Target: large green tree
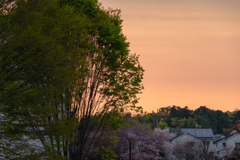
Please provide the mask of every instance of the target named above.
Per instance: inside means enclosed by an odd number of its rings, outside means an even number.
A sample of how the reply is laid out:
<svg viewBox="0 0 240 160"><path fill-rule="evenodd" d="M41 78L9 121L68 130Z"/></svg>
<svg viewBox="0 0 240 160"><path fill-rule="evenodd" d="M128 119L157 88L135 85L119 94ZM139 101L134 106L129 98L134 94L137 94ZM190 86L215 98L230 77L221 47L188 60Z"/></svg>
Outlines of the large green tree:
<svg viewBox="0 0 240 160"><path fill-rule="evenodd" d="M197 122L204 128L212 128L215 133L223 133L223 128L227 128L230 127L230 119L229 114L225 112L225 113L219 110L212 110L204 106L202 106L200 107L194 111L194 115L197 119Z"/></svg>
<svg viewBox="0 0 240 160"><path fill-rule="evenodd" d="M233 111L231 114L230 121L231 119L231 124L233 124L238 120L240 120L240 110L236 110L238 111Z"/></svg>
<svg viewBox="0 0 240 160"><path fill-rule="evenodd" d="M170 107L165 108L167 109L169 113L168 112L168 116L164 116L167 118L163 121L167 123L169 127L175 127L171 125L171 121L172 122L171 118L176 118L180 119L185 118L189 118L190 116L192 119L194 115L193 114L192 110L190 110L187 106L183 108L182 108L179 106L177 106L173 105L173 106L169 108Z"/></svg>
<svg viewBox="0 0 240 160"><path fill-rule="evenodd" d="M69 152L71 159L82 159L87 156L91 156L88 151L96 146L98 141L107 131L119 128L122 125L116 125L121 119L120 113L126 110L142 110L136 106L138 100L136 96L143 87L141 83L143 72L136 55L130 55L128 48L129 44L121 31L120 10L105 10L99 6L97 1L85 0L61 1L55 0L19 0L14 2L6 0L2 5L1 15L0 60L0 92L1 126L2 134L5 140L0 150L3 156L14 156L20 159L35 159L39 158L50 159L60 159L67 156L68 146L70 146ZM42 145L38 146L28 145L30 140L37 140ZM76 146L72 146L72 140L76 141Z"/></svg>
<svg viewBox="0 0 240 160"><path fill-rule="evenodd" d="M201 126L202 124L203 128L210 128L215 129L216 127L215 123L216 121L216 116L214 111L204 106L201 106L194 111L194 115L197 119L197 121Z"/></svg>
<svg viewBox="0 0 240 160"><path fill-rule="evenodd" d="M71 158L74 159L78 157L83 158L87 156L89 157L89 148L94 148L94 142L98 141L101 136L104 136L106 129L117 129L110 126L113 126L109 112L124 112L124 110L141 110L141 107L136 106L138 99L136 94L140 93L143 87L141 83L143 74L143 70L139 63L138 58L135 54L130 54L128 49L129 44L122 32L122 21L120 18L120 10L114 10L110 9L106 10L99 6L97 1L93 0L61 0L61 5L70 5L76 7L75 12L83 15L90 20L88 39L91 48L88 53L86 66L88 70L87 74L82 79L78 79L85 85L79 87L83 89L82 91L75 100L76 102L72 108L76 115L78 115L80 121L77 134L79 135L76 146L77 150L76 152L71 152Z"/></svg>
<svg viewBox="0 0 240 160"><path fill-rule="evenodd" d="M201 128L202 126L198 124L196 120L191 118L191 117L187 118L183 118L181 119L175 118L171 118L171 126L173 126L175 128Z"/></svg>
<svg viewBox="0 0 240 160"><path fill-rule="evenodd" d="M2 156L10 157L14 157L18 159L39 159L44 157L46 159L61 159L62 153L67 151L69 145L65 142L71 142L70 135L77 125L74 116L71 120L68 116L71 103L69 100L76 96L74 92L69 92L69 90L75 90L75 86L79 85L78 79L82 77L85 71L78 67L84 64L88 46L87 35L85 28L88 24L87 20L84 16L74 13L74 8L69 6L60 7L57 0L27 0L29 1L21 0L13 2L5 0L3 5L0 17L1 28L0 35L1 42L0 47L0 93L1 127L3 142L0 148ZM34 146L33 143L39 143Z"/></svg>

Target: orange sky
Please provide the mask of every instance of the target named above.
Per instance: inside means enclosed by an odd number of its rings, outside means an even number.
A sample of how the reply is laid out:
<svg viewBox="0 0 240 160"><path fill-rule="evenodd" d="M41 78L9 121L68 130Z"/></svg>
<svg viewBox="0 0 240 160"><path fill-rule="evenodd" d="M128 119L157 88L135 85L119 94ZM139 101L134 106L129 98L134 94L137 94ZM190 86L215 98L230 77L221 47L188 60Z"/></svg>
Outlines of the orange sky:
<svg viewBox="0 0 240 160"><path fill-rule="evenodd" d="M130 43L130 51L140 55L140 62L145 71L143 83L145 88L140 96L140 104L146 111L150 112L158 108L175 105L183 107L187 106L192 110L204 105L212 109L217 109L225 111L232 111L236 109L240 109L240 14L240 0L99 0L105 8L117 8L122 10L123 28L123 32Z"/></svg>

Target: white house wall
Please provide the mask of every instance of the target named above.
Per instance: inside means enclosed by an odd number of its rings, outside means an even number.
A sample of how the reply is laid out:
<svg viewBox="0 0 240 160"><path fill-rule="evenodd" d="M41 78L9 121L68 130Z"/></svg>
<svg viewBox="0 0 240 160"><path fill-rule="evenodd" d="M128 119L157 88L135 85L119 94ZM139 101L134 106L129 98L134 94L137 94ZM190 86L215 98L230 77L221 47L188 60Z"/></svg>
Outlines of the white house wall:
<svg viewBox="0 0 240 160"><path fill-rule="evenodd" d="M175 138L176 139L172 139L171 143L175 149L174 149L176 153L177 158L180 160L186 160L187 153L188 155L189 153L193 155L195 160L196 160L200 159L199 155L197 154L201 152L201 148L203 148L198 146L203 144L202 141L188 134L184 134L180 136ZM183 147L189 142L194 142L194 144L193 151L187 150L185 150L187 149Z"/></svg>
<svg viewBox="0 0 240 160"><path fill-rule="evenodd" d="M225 156L227 154L232 152L232 151L235 147L235 143L240 143L240 134L235 134L237 135L234 135L226 139L223 139L223 140L216 143L216 147L215 154L216 155L220 158ZM227 147L224 147L223 143L227 144L225 146Z"/></svg>
<svg viewBox="0 0 240 160"><path fill-rule="evenodd" d="M240 134L238 134L234 135L235 136L228 138L230 139L226 139L226 147L233 150L235 147L235 143L240 143Z"/></svg>
<svg viewBox="0 0 240 160"><path fill-rule="evenodd" d="M215 154L216 146L213 142L213 140L207 140L209 141L208 152L214 152L214 155L217 155Z"/></svg>

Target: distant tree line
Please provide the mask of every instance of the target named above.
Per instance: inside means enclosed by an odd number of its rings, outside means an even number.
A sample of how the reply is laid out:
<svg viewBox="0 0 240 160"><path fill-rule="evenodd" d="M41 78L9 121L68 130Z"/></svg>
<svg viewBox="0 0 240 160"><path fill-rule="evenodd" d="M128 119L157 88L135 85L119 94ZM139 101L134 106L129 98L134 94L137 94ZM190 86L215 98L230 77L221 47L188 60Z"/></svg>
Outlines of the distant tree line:
<svg viewBox="0 0 240 160"><path fill-rule="evenodd" d="M193 111L186 106L182 108L179 106L172 105L174 106L163 107L158 109L158 114L154 110L150 113L139 114L132 116L130 115L132 114L126 114L130 123L134 121L136 121L147 126L146 127L153 129L157 127L162 129L167 127L168 128L212 128L213 132L216 134L223 134L227 135L229 134L231 125L235 124L236 120L240 120L240 110L237 110L232 112L226 111L228 112L224 112L220 110L214 110L210 109L205 106L201 106ZM157 118L157 114L158 116L158 121ZM155 124L158 122L158 125Z"/></svg>

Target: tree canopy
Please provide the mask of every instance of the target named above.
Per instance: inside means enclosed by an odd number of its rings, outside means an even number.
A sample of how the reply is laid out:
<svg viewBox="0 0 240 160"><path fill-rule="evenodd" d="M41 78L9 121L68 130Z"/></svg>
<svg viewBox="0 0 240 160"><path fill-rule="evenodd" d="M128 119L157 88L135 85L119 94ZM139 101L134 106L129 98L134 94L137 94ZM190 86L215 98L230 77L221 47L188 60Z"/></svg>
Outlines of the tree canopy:
<svg viewBox="0 0 240 160"><path fill-rule="evenodd" d="M163 128L162 129L166 127L169 128L194 128L198 127L205 128L211 128L215 134L223 134L228 135L230 130L231 130L231 125L235 124L236 120L238 120L238 116L240 112L237 110L232 112L226 111L228 112L224 112L219 110L214 110L210 109L205 106L201 106L198 108L194 110L189 109L188 107L184 107L182 108L179 106L169 106L167 107L163 107L158 109L158 114L156 112L152 111L151 113L139 114L132 116L132 119L137 118L138 118L139 123L144 124L144 118L142 117L145 117L146 125L151 127L153 129L157 128L156 127L156 119L158 115L158 126L158 127ZM131 122L131 116L129 119L130 119Z"/></svg>
<svg viewBox="0 0 240 160"><path fill-rule="evenodd" d="M130 54L128 49L129 44L122 32L122 21L120 17L120 10L106 10L101 7L96 0L19 0L15 1L5 0L1 5L0 25L1 23L0 36L0 98L1 128L4 141L0 148L3 157L16 157L20 159L61 159L69 155L71 159L82 159L89 155L87 149L97 147L97 142L109 130L115 130L125 124L121 118L121 113L125 110L141 111L141 107L137 106L138 101L137 94L141 93L142 86L143 70L139 63L138 56L134 54ZM39 146L30 145L35 141L39 142Z"/></svg>

